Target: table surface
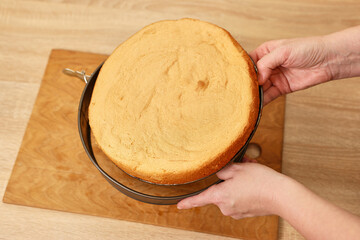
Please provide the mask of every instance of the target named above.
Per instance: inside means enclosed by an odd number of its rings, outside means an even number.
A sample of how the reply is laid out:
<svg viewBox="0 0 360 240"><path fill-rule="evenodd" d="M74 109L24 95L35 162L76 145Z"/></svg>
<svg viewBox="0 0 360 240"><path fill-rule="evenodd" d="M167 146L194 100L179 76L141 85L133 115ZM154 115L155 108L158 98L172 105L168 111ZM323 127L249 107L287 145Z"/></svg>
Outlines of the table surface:
<svg viewBox="0 0 360 240"><path fill-rule="evenodd" d="M26 128L51 49L62 48L108 54L119 44L142 27L154 21L187 17L197 18L215 23L229 30L247 51L251 51L264 41L274 39L299 37L326 34L360 24L360 2L356 0L293 0L289 1L281 0L204 1L126 0L84 0L74 1L66 0L38 1L2 0L0 4L0 123L0 194L2 198ZM360 216L360 78L352 78L328 83L288 95L286 105L284 145L283 154L283 172L335 204ZM188 239L230 239L225 237L97 217L5 204L0 202L0 239ZM302 236L285 221L280 220L279 239L302 239Z"/></svg>

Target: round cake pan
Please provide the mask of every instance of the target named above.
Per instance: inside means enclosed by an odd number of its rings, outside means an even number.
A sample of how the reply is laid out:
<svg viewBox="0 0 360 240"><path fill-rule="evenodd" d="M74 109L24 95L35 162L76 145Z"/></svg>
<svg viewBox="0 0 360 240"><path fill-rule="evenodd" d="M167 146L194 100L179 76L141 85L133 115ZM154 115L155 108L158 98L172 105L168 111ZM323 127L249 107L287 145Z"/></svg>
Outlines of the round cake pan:
<svg viewBox="0 0 360 240"><path fill-rule="evenodd" d="M170 205L178 203L182 199L196 195L200 193L212 185L220 183L222 180L217 179L216 174L214 174L187 184L164 186L155 186L158 184L149 183L133 177L120 170L112 161L106 158L106 157L97 146L91 133L88 116L88 109L96 80L103 64L100 64L87 81L80 100L78 114L78 127L81 140L84 148L91 161L107 181L115 188L127 196L134 199L142 202L160 205ZM263 94L262 87L259 85L259 94L260 100L258 118L255 126L245 144L235 155L229 162L228 164L235 162L241 162L248 145L254 134L258 126L261 116L261 112L263 104ZM256 65L254 64L255 69L257 73Z"/></svg>

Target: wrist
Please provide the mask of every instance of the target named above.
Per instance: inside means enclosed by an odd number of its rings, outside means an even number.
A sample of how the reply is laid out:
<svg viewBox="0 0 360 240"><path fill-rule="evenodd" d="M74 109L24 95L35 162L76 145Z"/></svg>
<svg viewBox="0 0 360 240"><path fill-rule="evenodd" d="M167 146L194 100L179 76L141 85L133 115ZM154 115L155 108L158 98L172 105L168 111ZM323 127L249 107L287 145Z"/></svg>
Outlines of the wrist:
<svg viewBox="0 0 360 240"><path fill-rule="evenodd" d="M325 45L327 52L327 68L332 80L353 77L360 76L360 27L354 27L342 31L323 36L322 39Z"/></svg>
<svg viewBox="0 0 360 240"><path fill-rule="evenodd" d="M268 193L265 198L265 205L267 209L266 210L269 214L273 215L277 215L284 218L283 213L286 209L287 205L289 205L288 192L295 190L292 188L296 187L294 183L295 181L286 175L280 174L277 177L277 179L273 179L273 183L269 189L268 188Z"/></svg>
<svg viewBox="0 0 360 240"><path fill-rule="evenodd" d="M274 214L286 219L289 217L287 215L293 204L295 196L300 196L304 194L303 189L304 187L299 183L289 177L285 175L281 175L277 184L275 188L270 190L272 192L271 199L268 199L268 203L270 214Z"/></svg>

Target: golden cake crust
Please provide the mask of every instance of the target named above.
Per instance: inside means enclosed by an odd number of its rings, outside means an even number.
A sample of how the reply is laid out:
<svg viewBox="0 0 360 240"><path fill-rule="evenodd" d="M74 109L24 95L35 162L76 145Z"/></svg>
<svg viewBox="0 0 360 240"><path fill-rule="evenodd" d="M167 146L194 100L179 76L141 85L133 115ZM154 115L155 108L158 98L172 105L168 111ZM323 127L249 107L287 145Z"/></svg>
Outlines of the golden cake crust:
<svg viewBox="0 0 360 240"><path fill-rule="evenodd" d="M160 184L181 184L197 180L212 174L224 167L243 146L253 130L257 120L259 108L259 93L256 73L251 59L233 37L225 30L212 24L192 19L182 19L173 21L163 21L151 24L138 32L118 47L104 63L95 85L89 109L89 119L91 128L97 142L106 155L119 167L129 174L149 182ZM218 72L214 65L220 67ZM154 38L154 43L148 40ZM193 48L192 42L196 43ZM183 42L175 38L180 38Z"/></svg>

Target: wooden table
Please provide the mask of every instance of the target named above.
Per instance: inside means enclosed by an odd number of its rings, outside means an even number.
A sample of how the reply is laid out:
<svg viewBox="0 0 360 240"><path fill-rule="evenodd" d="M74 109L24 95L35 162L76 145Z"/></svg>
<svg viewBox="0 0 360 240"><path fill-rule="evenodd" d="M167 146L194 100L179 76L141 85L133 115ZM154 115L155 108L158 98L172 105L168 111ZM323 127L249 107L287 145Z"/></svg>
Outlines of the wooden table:
<svg viewBox="0 0 360 240"><path fill-rule="evenodd" d="M1 0L0 5L0 166L0 196L2 197L34 103L49 54L52 48L62 48L108 54L119 44L142 27L157 20L187 17L197 18L215 23L229 30L245 49L250 51L263 42L272 39L298 37L329 33L360 24L360 2L356 0L329 0L325 2L320 0L299 0L289 1L281 0L207 1L91 0L67 1L69 0L35 1ZM360 216L360 77L328 83L287 96L283 161L283 172L302 183L324 198ZM0 239L175 239L229 239L224 237L109 219L18 206L0 203ZM299 239L303 238L285 221L280 222L279 239Z"/></svg>

